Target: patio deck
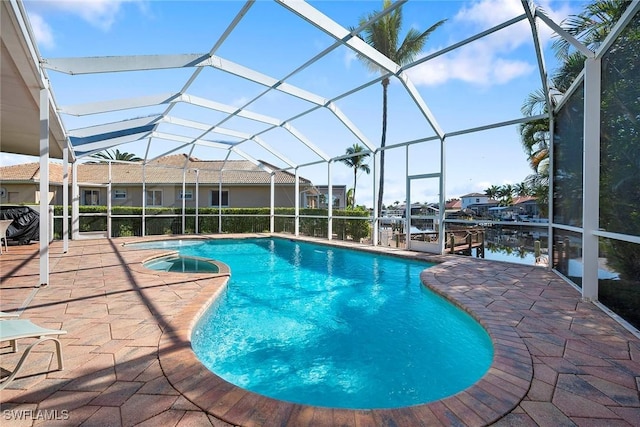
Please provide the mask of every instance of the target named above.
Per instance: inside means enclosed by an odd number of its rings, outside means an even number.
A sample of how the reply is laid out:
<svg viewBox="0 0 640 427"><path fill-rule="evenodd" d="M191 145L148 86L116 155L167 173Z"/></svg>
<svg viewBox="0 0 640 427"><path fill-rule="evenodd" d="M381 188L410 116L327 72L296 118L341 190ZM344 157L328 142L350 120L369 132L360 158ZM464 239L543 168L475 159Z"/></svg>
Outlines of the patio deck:
<svg viewBox="0 0 640 427"><path fill-rule="evenodd" d="M629 426L640 425L640 340L592 304L581 302L579 293L561 279L544 269L455 256L430 257L445 262L423 272L422 280L472 313L489 331L497 351L489 373L470 389L438 402L395 410L353 411L311 407L272 400L231 386L205 369L190 351L190 327L206 304L224 288L226 277L157 272L143 268L140 261L164 251L152 250L135 251L121 245L128 239L70 241L68 254L62 254L62 242L52 243L50 285L35 289L38 279L38 245L12 246L0 256L0 310L15 311L26 305L20 316L46 327L67 329L67 334L61 336L66 370L41 373L56 366L50 343L35 350L23 375L0 393L2 420L12 425L187 426L214 425L363 425L456 425ZM11 369L17 357L3 349L0 366ZM399 250L393 253L416 256Z"/></svg>

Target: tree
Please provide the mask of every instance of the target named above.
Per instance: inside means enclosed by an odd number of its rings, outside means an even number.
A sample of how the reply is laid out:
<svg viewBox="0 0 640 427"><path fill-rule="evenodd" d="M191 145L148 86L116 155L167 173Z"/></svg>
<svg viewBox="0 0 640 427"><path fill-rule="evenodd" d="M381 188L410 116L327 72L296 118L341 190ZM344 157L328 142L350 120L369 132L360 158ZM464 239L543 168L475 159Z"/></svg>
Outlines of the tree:
<svg viewBox="0 0 640 427"><path fill-rule="evenodd" d="M342 163L353 169L354 177L354 184L350 207L356 207L356 198L357 174L359 170L363 171L368 174L371 172L368 164L363 161L370 156L370 152L365 152L365 148L357 143L354 144L354 145L346 149L346 154L350 156L341 160Z"/></svg>
<svg viewBox="0 0 640 427"><path fill-rule="evenodd" d="M500 199L500 206L509 206L513 204L513 198L512 198L514 191L514 187L510 184L506 184L499 187L497 195Z"/></svg>
<svg viewBox="0 0 640 427"><path fill-rule="evenodd" d="M91 155L92 158L103 159L98 163L106 163L110 160L137 162L144 160L133 153L121 152L117 149L114 150L106 150L102 152Z"/></svg>
<svg viewBox="0 0 640 427"><path fill-rule="evenodd" d="M364 29L362 34L357 35L367 43L398 65L405 65L411 63L422 50L428 38L437 28L447 20L441 20L422 33L412 28L408 30L402 42L399 45L400 32L402 25L402 5L376 21ZM378 212L382 212L384 190L385 154L387 123L387 94L390 81L386 76L381 82L383 90L382 110L382 124L380 160L380 173L378 197ZM359 57L371 70L386 73L368 59L359 55ZM370 20L380 12L375 11L360 19L360 25ZM386 9L392 5L392 0L383 0L383 8Z"/></svg>
<svg viewBox="0 0 640 427"><path fill-rule="evenodd" d="M491 199L495 199L498 195L499 189L499 187L495 185L491 185L490 187L485 190L485 195Z"/></svg>
<svg viewBox="0 0 640 427"><path fill-rule="evenodd" d="M520 182L522 183L515 184L513 187L513 193L518 196L523 197L531 195L531 191L526 182Z"/></svg>
<svg viewBox="0 0 640 427"><path fill-rule="evenodd" d="M631 1L625 0L597 0L585 6L585 10L580 14L570 16L562 25L565 30L593 50L597 49L627 8ZM530 188L530 193L536 196L539 207L543 213L547 212L548 202L549 168L549 120L545 118L529 122L520 126L521 140L531 167L535 173L527 177L526 181ZM550 92L551 108L555 107L555 96L564 94L584 67L585 56L580 52L573 50L571 45L562 37L554 42L553 47L556 56L560 62L559 68L554 72L550 82ZM527 97L521 109L524 115L548 114L549 110L543 90L538 89Z"/></svg>

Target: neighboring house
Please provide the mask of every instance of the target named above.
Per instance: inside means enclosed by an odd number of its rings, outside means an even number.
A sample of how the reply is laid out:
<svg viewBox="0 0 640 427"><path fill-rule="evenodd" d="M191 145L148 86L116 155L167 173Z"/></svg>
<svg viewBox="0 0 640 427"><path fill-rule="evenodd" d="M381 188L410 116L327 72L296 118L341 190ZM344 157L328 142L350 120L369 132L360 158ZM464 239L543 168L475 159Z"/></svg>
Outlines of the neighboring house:
<svg viewBox="0 0 640 427"><path fill-rule="evenodd" d="M480 193L471 193L461 196L461 205L460 209L463 210L468 208L472 205L482 205L488 203L490 199L487 195Z"/></svg>
<svg viewBox="0 0 640 427"><path fill-rule="evenodd" d="M522 197L516 197L513 201L513 205L500 207L498 206L490 208L489 210L494 218L502 220L515 221L534 221L539 220L539 209L536 198L531 196L526 196Z"/></svg>
<svg viewBox="0 0 640 427"><path fill-rule="evenodd" d="M326 185L315 186L315 187L304 193L303 198L302 206L309 208L327 208L328 206L327 202L328 198L328 186ZM332 185L333 207L335 209L346 209L346 191L347 193L346 185Z"/></svg>
<svg viewBox="0 0 640 427"><path fill-rule="evenodd" d="M460 199L454 199L447 201L445 204L445 210L446 214L460 211L462 208L462 203Z"/></svg>
<svg viewBox="0 0 640 427"><path fill-rule="evenodd" d="M523 197L518 197L514 199L513 204L514 206L518 207L520 217L521 216L525 216L529 218L538 218L540 214L538 203L536 198L531 196L525 196Z"/></svg>
<svg viewBox="0 0 640 427"><path fill-rule="evenodd" d="M39 186L40 176L40 167L39 163L28 163L26 164L16 165L0 167L0 204L34 204L40 202L40 190ZM62 204L62 193L63 169L61 164L50 162L49 167L49 176L50 182L48 198L50 204Z"/></svg>
<svg viewBox="0 0 640 427"><path fill-rule="evenodd" d="M226 207L241 208L270 206L271 175L248 160L211 161L201 160L181 154L163 157L151 162L143 169L141 164L112 163L111 168L111 202L113 206L142 206L143 190L143 172L145 181L144 195L147 207L181 207L183 198L187 207L195 207L197 198L199 207ZM38 203L39 163L31 163L0 168L0 183L6 194L1 203ZM86 163L78 165L78 180L80 205L106 205L109 176L109 165L105 163ZM275 172L275 185L274 203L276 207L295 207L295 176L290 172ZM51 188L50 201L56 204L62 204L62 165L50 163ZM300 192L304 193L313 184L307 179L299 177ZM185 184L184 195L182 185L185 162L187 171L184 177ZM198 190L196 195L196 179Z"/></svg>

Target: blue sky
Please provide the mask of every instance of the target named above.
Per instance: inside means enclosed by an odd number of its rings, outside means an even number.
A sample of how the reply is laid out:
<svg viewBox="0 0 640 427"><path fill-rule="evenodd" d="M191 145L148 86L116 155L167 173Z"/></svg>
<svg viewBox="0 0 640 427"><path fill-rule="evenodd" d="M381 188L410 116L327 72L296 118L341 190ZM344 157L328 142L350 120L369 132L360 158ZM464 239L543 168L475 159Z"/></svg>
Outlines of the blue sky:
<svg viewBox="0 0 640 427"><path fill-rule="evenodd" d="M139 1L96 0L90 1L24 1L43 58L123 55L207 53L243 5L240 1ZM530 29L524 21L409 70L409 76L445 133L521 117L520 106L527 95L541 86ZM258 0L215 55L280 79L333 43L333 39L279 5ZM517 125L447 139L446 195L449 199L471 192L483 192L487 186L521 182L531 172L520 144ZM448 20L428 40L424 54L437 51L523 13L520 0L436 1L411 1L404 5L404 32L411 27L422 31L441 19ZM71 76L49 71L53 92L59 106L179 91L195 70L191 69ZM348 48L340 47L287 82L329 99L377 77ZM410 146L406 148L387 150L385 204L405 200L405 172L414 175L438 172L440 145L434 141ZM435 135L398 80L389 87L389 117L387 146ZM187 92L234 106L241 106L263 90L262 86L207 67ZM339 156L357 140L328 111L321 109L291 123L329 156ZM380 142L382 88L376 84L335 103L376 147ZM309 3L342 26L356 26L360 17L381 8L382 1L315 1ZM273 91L247 108L252 111L284 120L312 107L310 103ZM298 164L318 159L285 131L278 128L263 135L265 141ZM163 112L165 106L83 117L62 116L67 129ZM583 2L546 0L537 2L556 22L580 11ZM183 118L214 123L225 118L223 114L179 103L171 113ZM432 202L438 198L437 181L431 179L415 181L411 189L411 201ZM371 176L359 174L357 191L358 203L372 206L373 184ZM327 184L327 166L320 165L300 169L300 174L318 184ZM250 133L261 131L266 126L235 117L222 126ZM352 186L353 172L340 163L333 165L333 184ZM253 157L279 165L283 163L258 146L242 143L241 148ZM555 67L549 30L541 23L539 27L546 49L545 60L551 71ZM201 159L223 158L225 151L198 148L191 154ZM163 141L150 147L150 156L159 155L176 145ZM119 147L123 150L143 156L147 146L143 142ZM22 162L26 159L2 153L2 165ZM233 138L210 135L219 139Z"/></svg>

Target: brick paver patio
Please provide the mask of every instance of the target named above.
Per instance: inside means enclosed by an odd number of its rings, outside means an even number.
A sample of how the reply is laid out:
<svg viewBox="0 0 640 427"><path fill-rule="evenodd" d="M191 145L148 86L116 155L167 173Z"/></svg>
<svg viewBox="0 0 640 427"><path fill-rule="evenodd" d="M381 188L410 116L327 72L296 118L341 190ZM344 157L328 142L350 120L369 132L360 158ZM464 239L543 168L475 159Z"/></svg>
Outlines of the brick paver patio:
<svg viewBox="0 0 640 427"><path fill-rule="evenodd" d="M68 253L62 255L62 242L52 243L49 286L38 288L38 245L12 246L0 256L0 310L16 312L42 326L65 329L68 333L61 336L66 369L46 372L56 366L52 343L41 344L31 355L26 370L0 394L2 425L164 426L289 425L372 426L379 425L616 426L640 426L640 340L591 303L581 302L579 293L560 278L542 268L512 265L463 257L429 257L442 263L423 272L422 281L474 315L490 333L496 350L492 368L475 386L441 401L404 409L367 411L334 410L280 402L251 393L228 384L204 368L190 351L190 328L206 305L222 291L228 276L153 272L141 266L142 261L165 250L134 250L121 246L127 239L71 241ZM11 370L18 357L2 347L0 367ZM403 251L393 251L398 255L417 256Z"/></svg>

